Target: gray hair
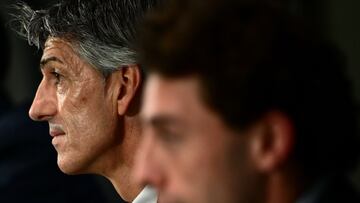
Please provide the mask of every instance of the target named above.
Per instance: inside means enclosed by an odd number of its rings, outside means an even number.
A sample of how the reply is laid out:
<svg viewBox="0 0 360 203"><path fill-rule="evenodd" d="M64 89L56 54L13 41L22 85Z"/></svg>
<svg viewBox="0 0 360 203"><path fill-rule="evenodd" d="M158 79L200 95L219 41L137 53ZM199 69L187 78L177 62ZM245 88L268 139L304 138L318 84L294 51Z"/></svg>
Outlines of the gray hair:
<svg viewBox="0 0 360 203"><path fill-rule="evenodd" d="M22 1L14 5L16 11L13 15L14 18L12 22L13 27L18 34L27 39L29 44L43 49L46 41L49 37L58 37L70 42L79 55L102 73L105 77L122 66L136 63L137 54L133 48L133 41L135 36L137 25L144 15L147 10L151 8L156 4L157 0L64 0L56 4L45 10L34 10Z"/></svg>

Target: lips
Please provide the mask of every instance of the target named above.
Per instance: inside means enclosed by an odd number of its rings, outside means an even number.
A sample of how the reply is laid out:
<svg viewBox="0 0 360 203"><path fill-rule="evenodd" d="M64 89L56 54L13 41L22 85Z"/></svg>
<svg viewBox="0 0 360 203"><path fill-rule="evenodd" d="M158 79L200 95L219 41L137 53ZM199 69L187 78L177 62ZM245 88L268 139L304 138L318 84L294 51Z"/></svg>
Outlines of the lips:
<svg viewBox="0 0 360 203"><path fill-rule="evenodd" d="M49 124L49 131L51 132L49 132L52 137L56 137L58 136L65 135L65 134L64 130L63 130L61 125L55 124Z"/></svg>
<svg viewBox="0 0 360 203"><path fill-rule="evenodd" d="M53 137L62 136L60 135L65 135L65 132L61 131L51 131L50 129L50 135Z"/></svg>

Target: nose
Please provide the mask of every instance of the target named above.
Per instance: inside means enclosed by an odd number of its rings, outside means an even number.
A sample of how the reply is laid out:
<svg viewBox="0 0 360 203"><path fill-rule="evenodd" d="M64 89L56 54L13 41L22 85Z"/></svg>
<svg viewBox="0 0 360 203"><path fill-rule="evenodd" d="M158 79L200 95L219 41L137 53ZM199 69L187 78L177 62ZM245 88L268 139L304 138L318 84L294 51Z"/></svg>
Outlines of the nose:
<svg viewBox="0 0 360 203"><path fill-rule="evenodd" d="M30 109L29 111L29 115L32 120L37 121L46 121L50 119L55 115L57 110L56 105L56 94L55 89L54 89L49 85L47 85L47 82L43 79L39 85L34 99Z"/></svg>
<svg viewBox="0 0 360 203"><path fill-rule="evenodd" d="M154 142L153 137L145 133L142 138L141 142L135 157L135 168L133 173L135 181L142 185L149 185L159 189L163 183L163 175L161 166L159 164L160 160L156 158L156 146L154 146Z"/></svg>

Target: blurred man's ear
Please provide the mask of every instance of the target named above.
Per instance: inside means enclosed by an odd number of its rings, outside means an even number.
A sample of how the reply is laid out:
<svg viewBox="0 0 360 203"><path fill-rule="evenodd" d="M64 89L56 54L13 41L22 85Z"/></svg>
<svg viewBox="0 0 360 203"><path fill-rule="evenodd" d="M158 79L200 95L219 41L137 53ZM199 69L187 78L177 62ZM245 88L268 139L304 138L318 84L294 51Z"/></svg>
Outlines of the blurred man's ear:
<svg viewBox="0 0 360 203"><path fill-rule="evenodd" d="M250 140L250 151L251 157L255 165L255 167L259 172L266 173L276 170L288 161L293 150L294 146L294 131L293 124L288 117L284 114L280 112L276 111L271 111L264 116L254 127Z"/></svg>

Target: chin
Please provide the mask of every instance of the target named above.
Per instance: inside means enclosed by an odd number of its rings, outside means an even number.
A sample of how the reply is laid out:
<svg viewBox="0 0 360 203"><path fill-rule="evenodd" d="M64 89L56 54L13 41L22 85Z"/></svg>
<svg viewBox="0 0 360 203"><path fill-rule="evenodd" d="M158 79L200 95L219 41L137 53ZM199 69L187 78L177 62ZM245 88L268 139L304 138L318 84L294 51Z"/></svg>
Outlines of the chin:
<svg viewBox="0 0 360 203"><path fill-rule="evenodd" d="M57 163L60 170L64 173L70 175L74 175L83 174L87 172L81 167L80 167L79 163L81 162L74 160L73 160L70 162L65 159L61 159L59 156L58 159Z"/></svg>
<svg viewBox="0 0 360 203"><path fill-rule="evenodd" d="M60 170L64 173L68 175L77 175L82 173L78 170L76 170L72 167L65 166L62 164L58 163L58 166Z"/></svg>

